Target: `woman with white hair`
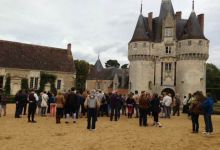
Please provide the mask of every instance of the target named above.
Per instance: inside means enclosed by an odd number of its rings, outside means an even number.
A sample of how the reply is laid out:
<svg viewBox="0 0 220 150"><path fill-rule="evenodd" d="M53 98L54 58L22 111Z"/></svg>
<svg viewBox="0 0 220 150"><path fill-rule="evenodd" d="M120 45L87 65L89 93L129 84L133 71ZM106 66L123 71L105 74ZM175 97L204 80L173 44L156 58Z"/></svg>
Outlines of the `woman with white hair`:
<svg viewBox="0 0 220 150"><path fill-rule="evenodd" d="M97 114L97 110L100 106L100 104L98 100L95 95L95 93L96 92L92 91L91 92L87 98L84 104L85 108L87 108L88 118L88 122L87 129L90 130L95 130L96 128Z"/></svg>

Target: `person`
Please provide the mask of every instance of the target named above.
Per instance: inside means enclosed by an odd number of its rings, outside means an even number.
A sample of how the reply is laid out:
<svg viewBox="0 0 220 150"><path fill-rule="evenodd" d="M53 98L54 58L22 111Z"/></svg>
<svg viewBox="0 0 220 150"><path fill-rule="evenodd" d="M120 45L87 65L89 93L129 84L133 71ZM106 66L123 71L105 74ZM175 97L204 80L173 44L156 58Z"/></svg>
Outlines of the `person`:
<svg viewBox="0 0 220 150"><path fill-rule="evenodd" d="M205 133L208 137L211 134L213 134L213 128L211 116L213 112L213 108L214 102L213 98L212 98L210 93L207 93L207 98L201 103L203 104L201 104L204 116L205 126L205 130L204 135Z"/></svg>
<svg viewBox="0 0 220 150"><path fill-rule="evenodd" d="M76 118L79 119L77 118L82 117L82 107L81 107L83 103L84 105L84 102L82 94L78 91L77 91L76 95L77 93L77 105Z"/></svg>
<svg viewBox="0 0 220 150"><path fill-rule="evenodd" d="M185 95L182 103L183 103L183 108L182 113L187 113L188 112L187 109L187 97Z"/></svg>
<svg viewBox="0 0 220 150"><path fill-rule="evenodd" d="M65 103L65 99L61 92L59 90L58 93L56 97L55 96L56 110L56 123L59 124L61 123L60 120L62 118L63 114L63 108Z"/></svg>
<svg viewBox="0 0 220 150"><path fill-rule="evenodd" d="M134 95L133 98L135 102L135 106L134 106L136 113L136 118L140 117L139 116L139 99L140 97L137 90L136 90Z"/></svg>
<svg viewBox="0 0 220 150"><path fill-rule="evenodd" d="M106 97L106 93L104 93L104 97L103 95L100 105L101 118L102 117L105 115L108 116L108 106Z"/></svg>
<svg viewBox="0 0 220 150"><path fill-rule="evenodd" d="M191 93L188 94L187 105L186 107L188 116L189 118L191 115L190 110L189 112L189 107L191 103L191 102L194 98Z"/></svg>
<svg viewBox="0 0 220 150"><path fill-rule="evenodd" d="M48 102L49 98L46 91L45 90L41 96L41 101L42 99L41 104L41 116L46 116L46 110L48 106Z"/></svg>
<svg viewBox="0 0 220 150"><path fill-rule="evenodd" d="M50 107L48 106L48 109L50 109L50 116L53 117L55 116L55 112L56 112L56 104L55 104L55 97L53 93L52 94L51 98L49 98L50 99ZM48 96L49 97L49 96ZM49 104L49 103L48 104Z"/></svg>
<svg viewBox="0 0 220 150"><path fill-rule="evenodd" d="M165 112L165 118L170 118L171 110L172 99L167 92L166 94L165 92L165 96L163 97L163 101Z"/></svg>
<svg viewBox="0 0 220 150"><path fill-rule="evenodd" d="M113 116L114 116L114 120L116 121L118 121L118 112L119 114L118 110L119 112L120 102L120 98L118 94L117 95L117 91L111 95L110 100L110 106L111 110L110 121L112 121L113 120Z"/></svg>
<svg viewBox="0 0 220 150"><path fill-rule="evenodd" d="M147 125L147 110L149 107L149 100L148 100L146 95L144 91L143 92L142 90L141 95L139 98L139 115L140 113L139 120L139 126L142 126L142 124L145 128Z"/></svg>
<svg viewBox="0 0 220 150"><path fill-rule="evenodd" d="M51 105L50 104L54 102L54 97L52 92L50 91L47 92L48 98L47 105L48 107L47 112L49 115L51 110L50 107Z"/></svg>
<svg viewBox="0 0 220 150"><path fill-rule="evenodd" d="M22 112L23 105L22 98L23 100L22 95L22 90L20 90L16 93L15 97L16 107L15 114L15 118L21 118L21 116L20 116Z"/></svg>
<svg viewBox="0 0 220 150"><path fill-rule="evenodd" d="M28 101L27 100L27 90L24 90L24 93L26 98L23 105L23 110L22 108L23 112L23 115L26 115L27 105Z"/></svg>
<svg viewBox="0 0 220 150"><path fill-rule="evenodd" d="M93 130L93 132L96 128L97 114L97 110L100 106L99 100L96 97L94 91L91 91L91 95L90 93L89 95L85 101L84 105L85 107L86 108L87 108L88 117L87 122L87 129L89 130Z"/></svg>
<svg viewBox="0 0 220 150"><path fill-rule="evenodd" d="M35 118L34 120L37 104L37 103L39 99L39 98L35 92L35 91L36 90L32 89L28 97L28 101L29 105L28 110L28 122L36 123Z"/></svg>
<svg viewBox="0 0 220 150"><path fill-rule="evenodd" d="M1 118L2 110L2 103L3 95L3 91L4 90L0 89L0 116Z"/></svg>
<svg viewBox="0 0 220 150"><path fill-rule="evenodd" d="M196 98L192 99L191 103L189 107L189 111L191 112L192 128L192 133L198 133L199 131L199 115L201 111L201 106L200 108L201 102L202 100L203 102L205 98L201 92L197 92L193 94L193 98L194 97Z"/></svg>
<svg viewBox="0 0 220 150"><path fill-rule="evenodd" d="M76 123L76 113L78 104L77 103L77 96L75 92L75 88L71 88L71 90L67 96L67 98L65 102L65 110L66 122L64 122L68 124L70 119L70 114L73 118L73 123Z"/></svg>
<svg viewBox="0 0 220 150"><path fill-rule="evenodd" d="M154 120L154 121L153 125L156 126L162 127L160 126L162 126L159 121L159 114L161 110L160 105L160 100L158 96L158 94L154 93L152 97L152 99L150 103L151 103L151 109Z"/></svg>
<svg viewBox="0 0 220 150"><path fill-rule="evenodd" d="M1 88L0 91L0 118L2 114L2 109L3 111L3 116L6 116L6 109L7 101L7 97L5 95L3 90Z"/></svg>
<svg viewBox="0 0 220 150"><path fill-rule="evenodd" d="M126 96L124 94L122 97L122 104L123 102L122 107L122 115L123 115L127 116L126 109L127 106L126 101Z"/></svg>
<svg viewBox="0 0 220 150"><path fill-rule="evenodd" d="M177 114L178 117L180 114L180 103L181 105L180 99L178 94L176 94L175 98L174 96L173 109L173 116L175 116Z"/></svg>
<svg viewBox="0 0 220 150"><path fill-rule="evenodd" d="M132 118L132 116L134 112L135 100L133 98L133 93L130 93L128 96L127 100L126 101L128 112L128 118Z"/></svg>

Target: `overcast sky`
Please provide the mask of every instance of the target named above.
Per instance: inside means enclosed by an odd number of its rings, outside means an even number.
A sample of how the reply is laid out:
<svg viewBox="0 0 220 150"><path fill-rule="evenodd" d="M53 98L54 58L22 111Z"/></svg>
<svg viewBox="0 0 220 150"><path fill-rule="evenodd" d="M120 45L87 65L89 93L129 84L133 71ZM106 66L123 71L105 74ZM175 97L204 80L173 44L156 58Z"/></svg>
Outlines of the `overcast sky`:
<svg viewBox="0 0 220 150"><path fill-rule="evenodd" d="M100 57L103 63L109 59L117 59L121 64L128 63L127 56L127 46L132 36L140 11L140 0L0 0L0 39L37 44L56 47L66 48L67 43L72 43L72 48L74 59L84 59L93 64L97 59L98 52L100 52ZM210 41L210 55L209 62L216 64L220 67L220 10L220 0L195 0L195 10L197 14L204 13L205 15L205 35ZM188 18L192 9L192 0L172 0L175 12L181 10L183 13L183 18ZM143 13L146 17L148 13L152 11L154 17L158 16L161 2L163 0L143 0Z"/></svg>

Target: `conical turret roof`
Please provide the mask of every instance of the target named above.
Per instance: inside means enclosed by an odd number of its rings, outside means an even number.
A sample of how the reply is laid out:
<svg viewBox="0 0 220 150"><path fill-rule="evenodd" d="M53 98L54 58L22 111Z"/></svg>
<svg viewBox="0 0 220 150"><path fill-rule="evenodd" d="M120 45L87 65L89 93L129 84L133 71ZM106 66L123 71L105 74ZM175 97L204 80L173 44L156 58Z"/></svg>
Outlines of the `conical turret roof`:
<svg viewBox="0 0 220 150"><path fill-rule="evenodd" d="M169 12L173 17L174 15L174 11L173 6L171 0L162 0L160 11L159 19L162 20L168 15Z"/></svg>
<svg viewBox="0 0 220 150"><path fill-rule="evenodd" d="M102 64L99 58L98 59L95 64L95 67L96 71L100 72L101 71L104 69Z"/></svg>
<svg viewBox="0 0 220 150"><path fill-rule="evenodd" d="M190 16L184 28L182 35L180 39L206 39L203 32L202 31L201 27L199 23L199 21L197 17L195 12L193 11L192 11Z"/></svg>
<svg viewBox="0 0 220 150"><path fill-rule="evenodd" d="M150 41L149 33L147 31L147 19L144 18L142 14L141 13L138 19L136 27L132 38L130 42L141 41Z"/></svg>

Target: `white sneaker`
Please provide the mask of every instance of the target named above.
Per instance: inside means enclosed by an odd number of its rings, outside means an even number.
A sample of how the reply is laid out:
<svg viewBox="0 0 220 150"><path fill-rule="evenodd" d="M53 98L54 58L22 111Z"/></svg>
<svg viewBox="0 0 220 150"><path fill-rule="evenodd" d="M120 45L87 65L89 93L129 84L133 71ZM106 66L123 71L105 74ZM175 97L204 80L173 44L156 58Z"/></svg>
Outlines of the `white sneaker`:
<svg viewBox="0 0 220 150"><path fill-rule="evenodd" d="M203 134L207 134L207 132L205 131L203 132L201 133Z"/></svg>
<svg viewBox="0 0 220 150"><path fill-rule="evenodd" d="M210 136L210 133L208 132L204 135L209 136Z"/></svg>

